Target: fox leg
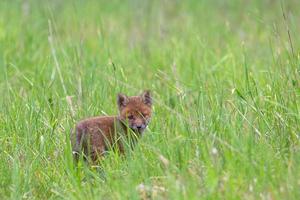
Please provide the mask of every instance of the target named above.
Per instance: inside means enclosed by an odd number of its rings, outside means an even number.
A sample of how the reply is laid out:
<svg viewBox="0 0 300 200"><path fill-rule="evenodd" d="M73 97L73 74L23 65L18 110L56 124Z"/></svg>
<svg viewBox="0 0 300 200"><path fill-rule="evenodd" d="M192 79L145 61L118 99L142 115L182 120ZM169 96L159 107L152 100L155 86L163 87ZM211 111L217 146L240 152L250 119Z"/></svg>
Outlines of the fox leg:
<svg viewBox="0 0 300 200"><path fill-rule="evenodd" d="M125 155L125 151L124 146L121 141L119 141L117 142L118 148L117 149L121 156L122 154L122 156Z"/></svg>
<svg viewBox="0 0 300 200"><path fill-rule="evenodd" d="M93 147L92 150L91 155L91 159L94 164L96 164L101 158L102 157L104 156L105 152L105 148L103 147Z"/></svg>

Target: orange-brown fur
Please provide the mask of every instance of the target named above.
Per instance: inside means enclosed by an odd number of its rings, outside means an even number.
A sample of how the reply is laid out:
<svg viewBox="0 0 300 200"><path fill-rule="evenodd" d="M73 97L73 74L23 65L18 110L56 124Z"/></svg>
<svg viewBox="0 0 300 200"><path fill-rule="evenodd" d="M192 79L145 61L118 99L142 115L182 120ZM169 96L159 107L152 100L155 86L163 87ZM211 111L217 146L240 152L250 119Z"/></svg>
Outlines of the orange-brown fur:
<svg viewBox="0 0 300 200"><path fill-rule="evenodd" d="M71 141L73 153L76 161L81 151L86 157L91 158L92 161L97 161L99 157L103 156L106 151L113 147L117 149L120 153L124 154L124 145L120 139L120 135L127 136L130 132L135 133L129 136L140 137L147 126L151 117L152 98L151 98L149 90L138 96L134 96L128 97L122 94L118 94L117 100L119 111L119 116L102 116L89 118L78 122L76 125L75 130L71 132Z"/></svg>

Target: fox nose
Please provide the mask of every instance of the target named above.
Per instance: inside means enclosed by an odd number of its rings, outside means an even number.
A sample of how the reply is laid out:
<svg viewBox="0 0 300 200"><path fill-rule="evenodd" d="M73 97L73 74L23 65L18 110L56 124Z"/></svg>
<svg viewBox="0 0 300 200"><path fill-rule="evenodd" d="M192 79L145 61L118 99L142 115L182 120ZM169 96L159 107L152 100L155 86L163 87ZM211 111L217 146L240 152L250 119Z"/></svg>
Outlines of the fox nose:
<svg viewBox="0 0 300 200"><path fill-rule="evenodd" d="M137 127L138 130L141 130L145 128L145 125L143 124L139 125Z"/></svg>
<svg viewBox="0 0 300 200"><path fill-rule="evenodd" d="M137 128L138 129L142 129L142 125L138 125Z"/></svg>

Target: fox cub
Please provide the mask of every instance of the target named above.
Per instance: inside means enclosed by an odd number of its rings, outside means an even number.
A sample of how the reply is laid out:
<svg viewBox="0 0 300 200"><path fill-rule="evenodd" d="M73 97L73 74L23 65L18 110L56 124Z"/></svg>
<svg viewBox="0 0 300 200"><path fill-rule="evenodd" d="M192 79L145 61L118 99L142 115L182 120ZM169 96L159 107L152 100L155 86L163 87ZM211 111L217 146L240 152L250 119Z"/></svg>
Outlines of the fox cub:
<svg viewBox="0 0 300 200"><path fill-rule="evenodd" d="M137 138L138 138L142 135L150 120L152 111L152 99L150 91L146 90L140 96L131 96L129 97L123 94L118 94L117 101L119 112L119 116L101 116L89 118L78 122L75 128L71 133L71 141L73 153L75 160L78 160L80 153L84 152L84 157L90 159L95 162L109 150L112 149L116 150L123 154L125 153L125 145L133 141L129 146L135 143Z"/></svg>

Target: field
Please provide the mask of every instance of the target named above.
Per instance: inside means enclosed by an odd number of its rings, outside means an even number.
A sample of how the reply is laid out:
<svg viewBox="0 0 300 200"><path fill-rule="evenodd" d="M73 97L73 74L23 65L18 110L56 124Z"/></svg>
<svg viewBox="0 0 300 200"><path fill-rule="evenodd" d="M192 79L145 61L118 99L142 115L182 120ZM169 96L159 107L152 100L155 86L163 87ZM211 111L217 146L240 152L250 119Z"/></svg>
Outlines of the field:
<svg viewBox="0 0 300 200"><path fill-rule="evenodd" d="M300 199L300 16L300 0L265 1L179 0L148 0L77 1L0 0L0 199L224 199ZM112 152L97 166L90 166L81 161L77 167L73 163L69 134L76 121L89 116L117 114L116 95L120 92L130 95L138 94L145 89L151 89L154 99L154 111L153 118L144 136L134 150L128 153L125 159Z"/></svg>

